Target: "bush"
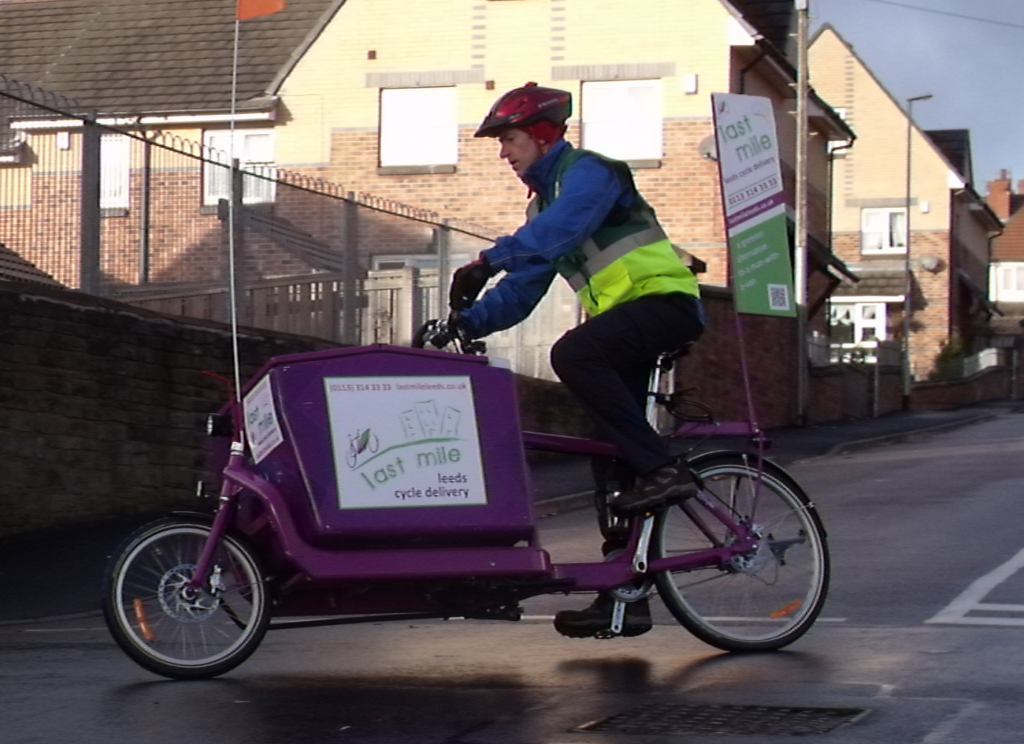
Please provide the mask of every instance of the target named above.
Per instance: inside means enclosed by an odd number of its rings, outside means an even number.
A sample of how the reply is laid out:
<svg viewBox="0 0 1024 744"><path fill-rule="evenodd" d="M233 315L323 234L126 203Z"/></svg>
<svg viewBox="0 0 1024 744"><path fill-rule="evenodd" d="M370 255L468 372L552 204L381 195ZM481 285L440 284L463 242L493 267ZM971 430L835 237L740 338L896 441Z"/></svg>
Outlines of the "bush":
<svg viewBox="0 0 1024 744"><path fill-rule="evenodd" d="M962 376L962 365L966 355L962 343L959 338L952 338L944 344L935 358L934 368L927 378L932 381L955 379Z"/></svg>

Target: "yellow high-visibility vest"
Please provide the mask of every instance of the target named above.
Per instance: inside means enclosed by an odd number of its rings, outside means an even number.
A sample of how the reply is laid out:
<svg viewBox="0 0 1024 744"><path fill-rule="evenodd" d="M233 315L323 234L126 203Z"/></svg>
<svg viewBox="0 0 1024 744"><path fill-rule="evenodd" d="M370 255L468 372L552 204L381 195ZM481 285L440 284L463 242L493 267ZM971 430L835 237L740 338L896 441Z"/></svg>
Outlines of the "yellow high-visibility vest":
<svg viewBox="0 0 1024 744"><path fill-rule="evenodd" d="M585 150L568 148L555 164L555 192L552 197L557 199L561 179L566 170L582 156L591 155L599 158L628 179L634 191L634 202L628 213L615 224L603 224L583 243L555 260L556 269L569 283L586 312L592 316L627 301L646 295L680 292L699 297L698 279L680 259L663 229L657 221L654 211L637 191L627 164ZM527 208L527 219L532 219L547 206L536 195Z"/></svg>

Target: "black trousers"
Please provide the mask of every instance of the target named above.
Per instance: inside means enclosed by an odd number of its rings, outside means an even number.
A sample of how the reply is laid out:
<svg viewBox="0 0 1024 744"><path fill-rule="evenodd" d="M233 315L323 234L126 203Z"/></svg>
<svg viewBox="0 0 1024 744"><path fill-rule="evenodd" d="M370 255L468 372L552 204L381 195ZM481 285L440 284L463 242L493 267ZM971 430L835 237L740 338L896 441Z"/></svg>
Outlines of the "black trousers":
<svg viewBox="0 0 1024 744"><path fill-rule="evenodd" d="M699 301L685 293L644 296L617 306L591 318L563 335L551 348L551 363L557 375L591 412L607 438L621 449L627 462L638 475L645 475L673 459L667 445L646 421L645 410L650 374L659 354L674 351L699 338L703 330L703 315Z"/></svg>

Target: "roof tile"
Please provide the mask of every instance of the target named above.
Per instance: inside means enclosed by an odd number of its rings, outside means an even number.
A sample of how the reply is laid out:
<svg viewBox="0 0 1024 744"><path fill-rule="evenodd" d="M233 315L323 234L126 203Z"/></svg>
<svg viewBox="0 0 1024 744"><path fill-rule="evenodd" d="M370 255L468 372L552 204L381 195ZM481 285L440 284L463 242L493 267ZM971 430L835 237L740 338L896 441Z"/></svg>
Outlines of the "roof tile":
<svg viewBox="0 0 1024 744"><path fill-rule="evenodd" d="M10 0L0 3L0 24L5 34L0 50L0 71L14 79L88 103L103 113L133 114L229 108L235 4L221 0L97 0ZM238 98L242 101L272 93L268 88L305 37L317 27L335 0L289 0L284 11L243 23L238 67L247 73L239 77ZM222 87L217 96L204 95L188 82L210 74Z"/></svg>

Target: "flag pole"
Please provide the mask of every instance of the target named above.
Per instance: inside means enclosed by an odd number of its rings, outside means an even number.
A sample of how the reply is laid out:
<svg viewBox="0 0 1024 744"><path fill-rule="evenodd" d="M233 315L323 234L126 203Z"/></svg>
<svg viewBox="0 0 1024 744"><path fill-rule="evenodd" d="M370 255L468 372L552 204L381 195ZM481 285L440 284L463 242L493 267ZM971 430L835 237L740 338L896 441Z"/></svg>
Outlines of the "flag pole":
<svg viewBox="0 0 1024 744"><path fill-rule="evenodd" d="M238 319L238 289L236 279L236 202L241 203L244 196L244 183L240 178L236 178L237 163L236 152L236 121L238 90L238 76L241 21L276 13L286 8L286 0L236 0L231 81L231 101L230 105L229 138L230 180L228 214L228 253L230 320L236 401L241 402L241 368L239 346ZM236 186L243 191L243 193L236 193ZM244 438L244 425L240 434Z"/></svg>
<svg viewBox="0 0 1024 744"><path fill-rule="evenodd" d="M229 151L230 169L228 209L228 219L229 253L228 258L230 321L232 342L233 370L235 383L236 401L240 402L241 390L241 371L239 345L236 275L235 263L236 259L235 250L235 208L236 196L234 192L236 180L234 171L236 167L235 140L240 29L241 22L236 15L234 30L229 131ZM244 426L240 430L240 434L244 439Z"/></svg>

